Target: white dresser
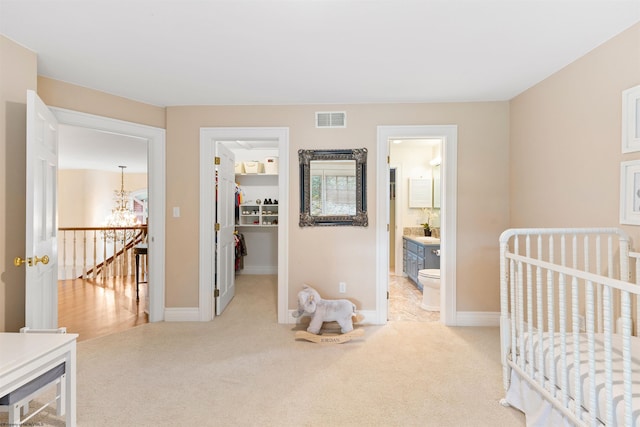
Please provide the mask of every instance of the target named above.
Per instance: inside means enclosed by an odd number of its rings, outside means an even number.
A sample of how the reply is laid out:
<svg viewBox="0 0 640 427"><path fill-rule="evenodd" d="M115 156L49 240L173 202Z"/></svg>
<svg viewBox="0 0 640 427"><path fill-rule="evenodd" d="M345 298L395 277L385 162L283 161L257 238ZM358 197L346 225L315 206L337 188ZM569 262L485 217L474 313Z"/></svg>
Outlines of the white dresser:
<svg viewBox="0 0 640 427"><path fill-rule="evenodd" d="M18 333L0 333L0 397L14 391L64 362L65 366L65 392L63 397L66 426L76 426L76 344L77 334L46 334L34 333L30 334Z"/></svg>

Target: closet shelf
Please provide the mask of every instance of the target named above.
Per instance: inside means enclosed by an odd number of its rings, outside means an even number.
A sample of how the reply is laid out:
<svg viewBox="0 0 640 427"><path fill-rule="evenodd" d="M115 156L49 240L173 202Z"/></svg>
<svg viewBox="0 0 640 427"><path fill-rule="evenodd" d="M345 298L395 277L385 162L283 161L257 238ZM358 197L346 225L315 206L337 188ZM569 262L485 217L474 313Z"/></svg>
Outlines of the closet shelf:
<svg viewBox="0 0 640 427"><path fill-rule="evenodd" d="M258 227L277 226L278 218L278 212L279 206L276 204L243 204L239 206L240 213L240 217L238 226L251 226Z"/></svg>

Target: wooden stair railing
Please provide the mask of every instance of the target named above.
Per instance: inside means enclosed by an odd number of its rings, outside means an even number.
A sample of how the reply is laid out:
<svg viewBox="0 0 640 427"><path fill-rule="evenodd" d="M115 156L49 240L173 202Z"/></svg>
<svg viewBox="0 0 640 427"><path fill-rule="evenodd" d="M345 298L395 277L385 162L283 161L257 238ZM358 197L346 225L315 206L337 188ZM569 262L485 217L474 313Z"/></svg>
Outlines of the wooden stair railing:
<svg viewBox="0 0 640 427"><path fill-rule="evenodd" d="M64 269L63 278L90 278L95 279L99 276L105 277L122 276L133 274L131 270L135 265L132 260L133 254L132 248L136 245L146 242L147 234L147 225L141 225L132 227L59 227L59 245L62 249L59 253L60 267ZM131 232L132 238L111 239L105 237L108 232L113 235L119 232L124 237ZM98 246L102 246L102 254L98 262ZM69 249L71 253L71 263L68 263L69 259L68 254ZM78 248L81 253L81 260L78 259ZM87 249L91 249L91 258L87 253ZM91 244L87 245L88 238L92 240ZM70 267L71 275L66 274ZM82 239L79 247L78 238ZM71 234L71 242L67 237Z"/></svg>

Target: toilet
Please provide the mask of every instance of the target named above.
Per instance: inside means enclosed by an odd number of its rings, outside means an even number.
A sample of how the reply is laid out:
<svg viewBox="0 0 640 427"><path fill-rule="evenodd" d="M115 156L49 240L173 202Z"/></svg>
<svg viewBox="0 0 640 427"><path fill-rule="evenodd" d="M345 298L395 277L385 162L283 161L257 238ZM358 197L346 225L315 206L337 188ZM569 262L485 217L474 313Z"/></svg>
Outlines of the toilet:
<svg viewBox="0 0 640 427"><path fill-rule="evenodd" d="M440 269L425 269L423 270L419 270L418 275L418 281L423 287L423 298L421 308L428 311L440 311Z"/></svg>

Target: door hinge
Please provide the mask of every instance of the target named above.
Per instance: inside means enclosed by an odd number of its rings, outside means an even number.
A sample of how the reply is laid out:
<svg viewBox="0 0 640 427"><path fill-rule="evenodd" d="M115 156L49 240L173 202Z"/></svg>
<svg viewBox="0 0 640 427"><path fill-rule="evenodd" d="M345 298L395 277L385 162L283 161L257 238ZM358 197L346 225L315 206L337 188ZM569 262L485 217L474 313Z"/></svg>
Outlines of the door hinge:
<svg viewBox="0 0 640 427"><path fill-rule="evenodd" d="M216 156L214 159L214 164L216 165L220 165L220 157Z"/></svg>
<svg viewBox="0 0 640 427"><path fill-rule="evenodd" d="M388 223L386 227L387 227L387 232L391 231L390 230L390 226Z"/></svg>
<svg viewBox="0 0 640 427"><path fill-rule="evenodd" d="M220 225L221 224L217 223L215 225L215 230L216 232L220 231Z"/></svg>
<svg viewBox="0 0 640 427"><path fill-rule="evenodd" d="M387 164L390 164L390 157L388 154L387 159Z"/></svg>
<svg viewBox="0 0 640 427"><path fill-rule="evenodd" d="M390 294L388 290L387 292L387 300L391 299L390 298Z"/></svg>
<svg viewBox="0 0 640 427"><path fill-rule="evenodd" d="M214 292L214 297L216 297L216 298L220 296L220 291L219 289L215 289Z"/></svg>

